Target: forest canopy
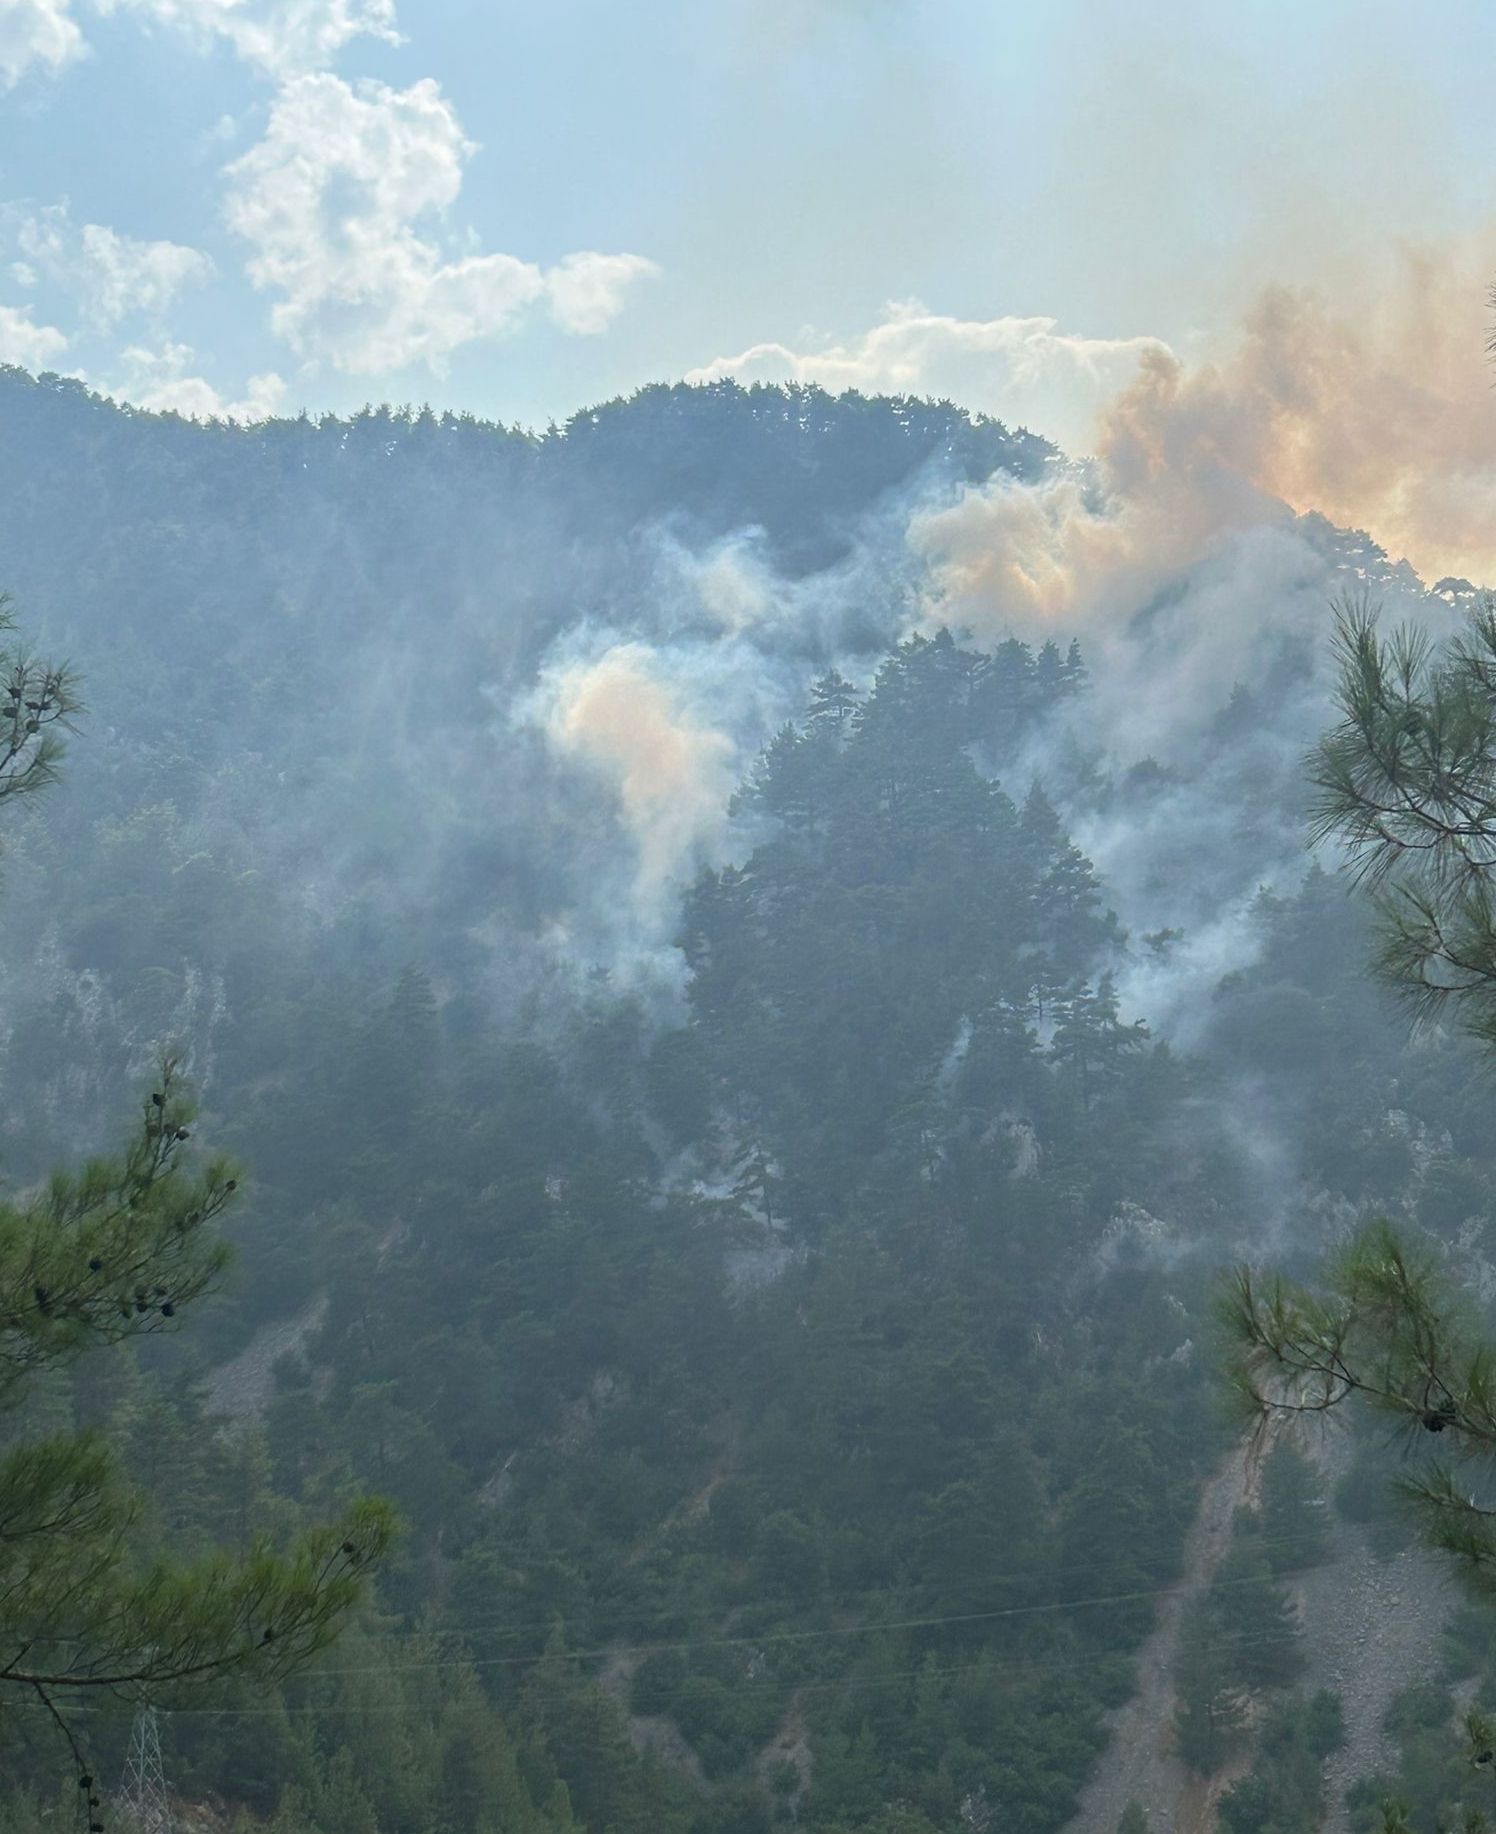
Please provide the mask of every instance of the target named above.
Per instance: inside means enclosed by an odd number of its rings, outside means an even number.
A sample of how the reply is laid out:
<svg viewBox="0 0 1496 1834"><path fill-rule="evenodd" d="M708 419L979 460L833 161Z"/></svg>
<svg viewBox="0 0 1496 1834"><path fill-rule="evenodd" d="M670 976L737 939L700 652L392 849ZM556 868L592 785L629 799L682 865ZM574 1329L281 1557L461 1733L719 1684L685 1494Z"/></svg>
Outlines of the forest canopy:
<svg viewBox="0 0 1496 1834"><path fill-rule="evenodd" d="M739 387L648 390L539 438L422 412L208 429L112 408L76 385L7 374L0 464L15 585L37 641L86 669L90 717L59 781L9 828L0 1033L4 1153L17 1186L126 1135L139 1080L170 1047L201 1094L200 1132L253 1170L222 1222L240 1268L199 1326L73 1362L36 1395L52 1433L97 1435L139 1491L135 1545L174 1562L296 1537L368 1492L390 1497L405 1525L355 1626L307 1671L163 1716L163 1755L181 1801L221 1800L278 1834L510 1830L1057 1830L1108 1797L1108 1715L1130 1698L1159 1604L1189 1572L1189 1526L1227 1451L1205 1354L1214 1268L1291 1215L1303 1260L1351 1212L1386 1205L1451 1243L1486 1215L1492 1169L1472 1051L1452 1035L1410 1051L1399 1016L1366 991L1364 910L1300 854L1264 883L1301 823L1300 730L1319 715L1314 630L1277 629L1157 755L1124 736L1151 702L1140 664L1059 625L1028 637L964 630L901 533L932 504L1042 480L1052 449L946 406ZM1293 1603L1326 1540L1362 1532L1287 1455L1181 1623L1174 1740L1185 1768L1244 1767L1235 1823L1309 1828L1340 1723ZM16 1834L39 1828L58 1792L44 1726L3 1726ZM621 684L681 768L659 788L582 720ZM1352 565L1403 588L1366 544L1309 522L1296 534L1307 581ZM129 1706L99 1703L79 1723L97 1777L120 1774Z"/></svg>

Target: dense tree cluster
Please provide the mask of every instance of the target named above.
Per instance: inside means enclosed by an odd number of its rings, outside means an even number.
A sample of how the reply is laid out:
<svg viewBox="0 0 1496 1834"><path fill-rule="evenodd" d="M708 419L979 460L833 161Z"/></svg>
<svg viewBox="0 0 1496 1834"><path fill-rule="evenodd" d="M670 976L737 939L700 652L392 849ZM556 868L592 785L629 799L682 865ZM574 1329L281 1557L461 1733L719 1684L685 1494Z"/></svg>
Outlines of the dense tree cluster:
<svg viewBox="0 0 1496 1834"><path fill-rule="evenodd" d="M385 1618L257 1720L245 1699L170 1727L183 1783L205 1788L227 1768L250 1807L328 1826L440 1826L447 1785L402 1781L339 1706L340 1668L380 1675L421 1764L435 1764L473 1713L499 1729L481 1790L511 1795L538 1826L759 1828L780 1808L820 1826L864 1827L899 1800L943 1826L965 1800L1001 1802L1012 1828L1057 1826L1099 1744L1097 1713L1126 1686L1127 1656L1172 1568L1196 1470L1212 1443L1197 1371L1177 1358L1139 1367L1132 1345L1183 1340L1156 1277L1139 1268L1117 1284L1105 1336L1077 1328L1067 1290L1189 1079L1118 1014L1103 968L1120 941L1094 875L1037 789L1015 803L972 760L1000 742L1020 681L1024 719L1080 686L1077 659L964 651L944 636L898 649L864 692L821 680L804 727L777 739L739 796L740 820L763 837L741 870L704 876L686 907L689 1023L664 1031L602 984L551 1041L494 1032L412 969L371 1007L350 994L269 1009L288 1067L237 1092L232 1130L259 1158L258 1234L248 1238L254 1319L326 1294L301 1362L285 1366L262 1424L227 1439L203 1430L203 1391L186 1373L74 1402L135 1451L170 1539L326 1510L363 1485L392 1495L411 1529L383 1584ZM630 1751L615 1700L643 1724L668 1722L692 1755L685 1776ZM810 1754L765 1785L763 1756L789 1727ZM783 804L784 758L793 749L817 813ZM436 1701L417 1679L427 1664L452 1682Z"/></svg>
<svg viewBox="0 0 1496 1834"><path fill-rule="evenodd" d="M523 679L577 605L648 599L645 523L708 542L753 521L786 577L832 568L887 493L1039 473L1047 447L949 408L772 390L651 390L538 438L422 413L207 430L110 408L73 383L9 375L0 473L24 606L86 666L91 715L54 804L13 824L6 890L3 1141L18 1186L45 1170L174 1036L187 1042L209 1132L252 1169L227 1224L242 1270L204 1328L79 1359L35 1389L37 1420L107 1439L140 1491L139 1546L188 1561L298 1533L370 1490L393 1498L405 1525L368 1612L315 1669L277 1686L236 1685L166 1721L174 1783L284 1834L445 1834L445 1830L1052 1834L1092 1773L1221 1438L1203 1365L1211 1266L1251 1223L1294 1213L1303 1250L1376 1203L1456 1243L1485 1228L1493 1170L1469 1050L1445 1036L1412 1051L1361 975L1364 917L1323 873L1260 895L1254 962L1204 994L1191 1056L1168 1051L1123 1009L1118 976L1170 963L1178 934L1127 937L1062 808L1109 816L1165 793L1183 766L1118 766L1075 747L1087 665L1073 645L908 637L904 579L869 588L864 670L785 645L805 700L739 784L721 864L684 889L673 1006L607 975L508 974L506 956L554 928L605 818L511 733L491 752L489 681ZM1225 1799L1232 1834L1310 1825L1335 1710L1304 1697L1287 1586L1320 1551L1329 1510L1286 1447L1188 1637L1178 1736L1207 1763L1257 1729L1260 1761ZM5 1720L5 1834L53 1825L56 1758L40 1718ZM128 1716L102 1703L81 1724L102 1776L118 1768ZM1268 681L1234 696L1201 745L1231 747ZM155 602L169 608L169 642L140 641Z"/></svg>

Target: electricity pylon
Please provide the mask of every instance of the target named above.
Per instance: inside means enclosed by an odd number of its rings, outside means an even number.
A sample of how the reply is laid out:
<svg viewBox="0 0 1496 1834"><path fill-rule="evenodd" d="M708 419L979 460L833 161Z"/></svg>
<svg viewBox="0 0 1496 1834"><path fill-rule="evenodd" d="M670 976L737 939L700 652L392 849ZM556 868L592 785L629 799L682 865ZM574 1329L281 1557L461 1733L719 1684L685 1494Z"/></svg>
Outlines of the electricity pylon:
<svg viewBox="0 0 1496 1834"><path fill-rule="evenodd" d="M166 1788L156 1708L147 1705L139 1708L134 1717L129 1748L116 1801L117 1812L143 1834L175 1834Z"/></svg>

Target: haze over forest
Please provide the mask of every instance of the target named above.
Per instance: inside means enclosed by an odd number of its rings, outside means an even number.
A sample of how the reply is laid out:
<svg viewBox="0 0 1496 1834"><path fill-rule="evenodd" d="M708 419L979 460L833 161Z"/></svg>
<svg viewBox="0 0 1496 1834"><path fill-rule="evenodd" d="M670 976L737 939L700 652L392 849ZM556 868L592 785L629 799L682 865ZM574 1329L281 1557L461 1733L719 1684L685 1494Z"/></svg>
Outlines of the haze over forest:
<svg viewBox="0 0 1496 1834"><path fill-rule="evenodd" d="M1486 1358L1445 1387L1444 1330L1483 1342L1496 1294L1492 1047L1446 1008L1415 1028L1335 820L1310 831L1357 615L1458 645L1490 615L1496 470L1482 21L1264 3L1228 20L1070 0L1031 22L917 0L738 0L690 22L662 0L555 21L378 0L0 0L0 1641L0 1834L148 1828L151 1763L180 1834L1438 1834L1485 1829L1496 1716L1496 1619L1420 1535L1397 1485L1453 1445L1473 1512L1496 1425ZM1221 1341L1230 1268L1311 1283L1355 1242L1449 1284L1383 1423L1241 1422ZM1481 935L1496 730L1481 693L1397 730L1480 791L1454 825ZM68 708L38 660L77 672L65 758L13 790ZM111 1258L157 1228L159 1261Z"/></svg>
<svg viewBox="0 0 1496 1834"><path fill-rule="evenodd" d="M87 716L58 783L11 818L6 851L5 1156L18 1181L117 1137L162 1049L184 1052L210 1135L252 1166L252 1191L225 1222L240 1259L230 1290L178 1337L83 1363L50 1402L107 1429L154 1500L150 1533L182 1548L315 1517L358 1488L390 1495L407 1523L370 1614L309 1677L171 1714L167 1750L179 1798L293 1827L1064 1828L1085 1803L1160 1599L1173 1595L1202 1483L1230 1452L1214 1411L1208 1298L1219 1267L1244 1253L1300 1265L1373 1205L1476 1248L1489 1185L1487 1087L1457 1034L1418 1043L1368 988L1364 911L1304 848L1304 755L1327 719L1329 601L1358 592L1448 629L1474 590L1447 580L1435 595L1366 537L1280 507L1157 556L1091 470L1042 441L947 405L724 384L651 388L539 438L428 411L213 427L121 410L72 382L8 371L1 382L7 573L37 649L87 660ZM1290 1464L1192 1593L1162 1739L1203 1779L1251 1764L1296 1779L1282 1826L1314 1826L1327 1739L1291 1703L1328 1681L1283 1589L1325 1542L1312 1467ZM1106 549L1124 618L1036 613L1037 544L1054 572ZM1334 1677L1392 1768L1398 1752L1354 1667ZM49 1800L50 1731L38 1723L16 1780ZM120 1763L128 1712L88 1715L101 1768ZM1357 1464L1338 1547L1380 1492Z"/></svg>

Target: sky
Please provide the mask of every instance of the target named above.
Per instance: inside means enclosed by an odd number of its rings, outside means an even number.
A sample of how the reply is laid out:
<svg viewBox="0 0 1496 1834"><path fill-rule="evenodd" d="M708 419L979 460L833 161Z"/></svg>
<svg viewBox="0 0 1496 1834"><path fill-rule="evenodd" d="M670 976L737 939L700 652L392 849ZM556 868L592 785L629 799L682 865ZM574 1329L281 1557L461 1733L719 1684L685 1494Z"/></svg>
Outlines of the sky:
<svg viewBox="0 0 1496 1834"><path fill-rule="evenodd" d="M726 375L943 395L1091 451L1141 368L1173 363L1192 386L1241 364L1266 299L1290 297L1342 354L1413 391L1480 389L1485 280L1496 273L1496 139L1488 131L1496 7L1262 0L1240 6L1064 0L1023 8L982 0L566 0L0 0L0 361L77 375L120 399L202 415L350 411L367 401L426 402L536 428L651 381ZM1408 288L1461 329L1464 368L1424 377ZM1275 448L1267 482L1281 486L1286 455Z"/></svg>

